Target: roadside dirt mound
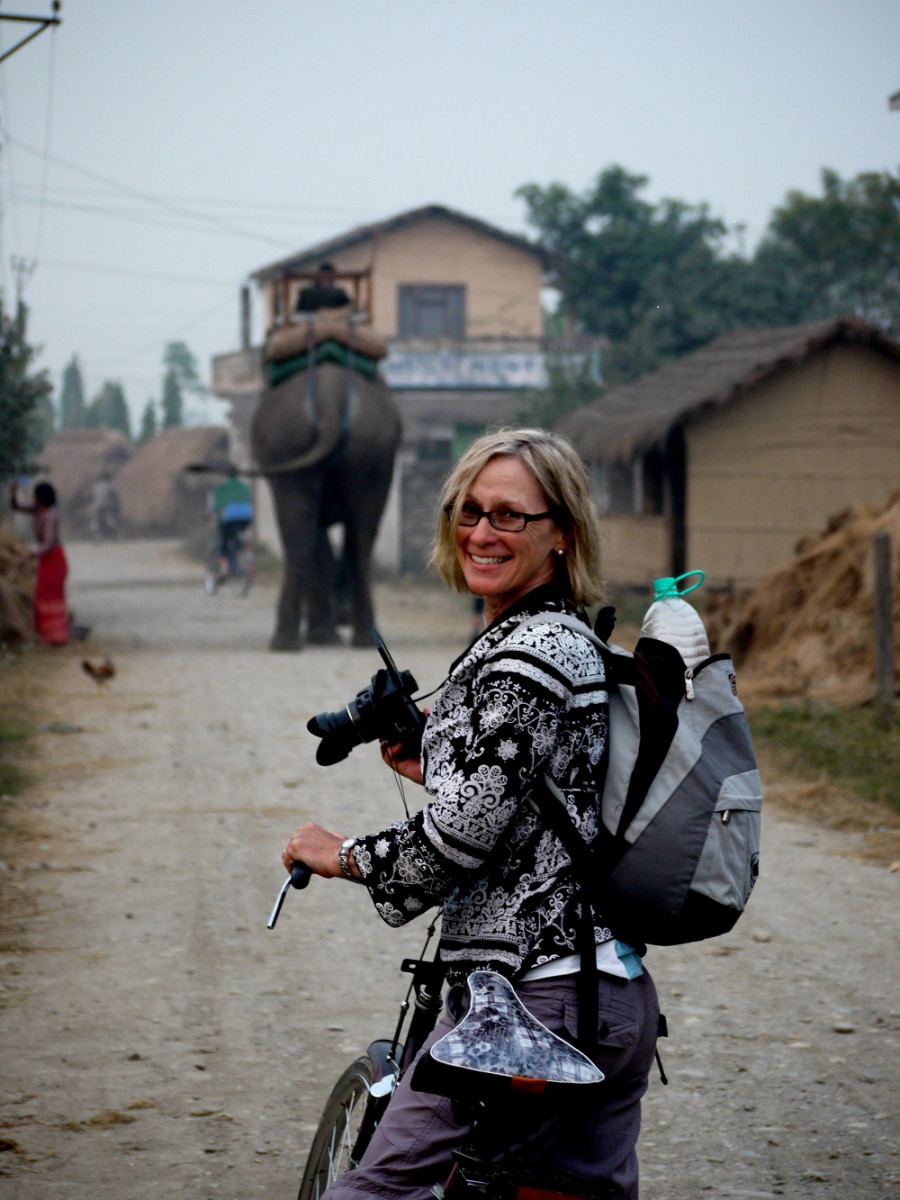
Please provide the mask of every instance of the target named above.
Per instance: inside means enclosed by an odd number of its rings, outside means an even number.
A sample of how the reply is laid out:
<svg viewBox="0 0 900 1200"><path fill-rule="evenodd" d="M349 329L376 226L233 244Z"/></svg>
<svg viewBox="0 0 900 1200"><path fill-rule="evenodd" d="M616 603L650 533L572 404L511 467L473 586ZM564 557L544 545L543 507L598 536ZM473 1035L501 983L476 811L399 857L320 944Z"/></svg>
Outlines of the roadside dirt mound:
<svg viewBox="0 0 900 1200"><path fill-rule="evenodd" d="M33 577L15 565L27 549L26 544L8 527L0 525L0 647L18 646L29 638L32 632L32 605Z"/></svg>
<svg viewBox="0 0 900 1200"><path fill-rule="evenodd" d="M54 435L40 453L40 462L48 468L39 476L48 478L56 490L64 539L87 536L90 526L90 509L93 484L105 474L113 476L131 456L133 449L127 438L120 432L106 429L64 431Z"/></svg>
<svg viewBox="0 0 900 1200"><path fill-rule="evenodd" d="M165 430L139 447L114 480L121 506L123 533L127 536L183 536L202 522L210 489L217 477L185 473L187 465L196 461L227 462L229 449L228 431L224 427L205 426Z"/></svg>
<svg viewBox="0 0 900 1200"><path fill-rule="evenodd" d="M798 545L794 559L773 571L751 594L708 606L704 614L714 648L729 651L741 670L741 693L746 697L806 696L841 703L859 703L873 698L875 691L873 582L874 578L873 533L884 529L891 537L894 616L895 628L900 627L900 492L895 493L883 508L852 508L833 516L823 534Z"/></svg>

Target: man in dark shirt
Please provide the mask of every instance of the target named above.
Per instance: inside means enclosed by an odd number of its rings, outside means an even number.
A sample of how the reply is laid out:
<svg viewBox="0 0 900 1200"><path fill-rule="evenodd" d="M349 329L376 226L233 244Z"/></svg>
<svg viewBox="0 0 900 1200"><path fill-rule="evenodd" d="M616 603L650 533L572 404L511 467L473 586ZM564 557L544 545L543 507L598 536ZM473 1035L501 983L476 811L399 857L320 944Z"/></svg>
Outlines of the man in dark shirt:
<svg viewBox="0 0 900 1200"><path fill-rule="evenodd" d="M324 262L318 266L312 285L304 288L300 291L295 310L297 312L314 312L324 308L339 308L351 304L350 298L344 289L335 284L336 272L331 262Z"/></svg>

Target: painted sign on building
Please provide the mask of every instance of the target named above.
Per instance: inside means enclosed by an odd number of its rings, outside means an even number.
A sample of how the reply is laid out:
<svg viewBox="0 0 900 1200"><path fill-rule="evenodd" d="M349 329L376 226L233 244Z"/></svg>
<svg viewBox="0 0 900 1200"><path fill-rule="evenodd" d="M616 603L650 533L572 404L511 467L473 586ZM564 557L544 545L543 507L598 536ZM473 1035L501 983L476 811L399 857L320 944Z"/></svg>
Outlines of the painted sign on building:
<svg viewBox="0 0 900 1200"><path fill-rule="evenodd" d="M543 352L534 351L486 352L449 350L429 351L408 351L392 349L381 369L388 384L393 388L512 389L539 389L547 386L547 375Z"/></svg>

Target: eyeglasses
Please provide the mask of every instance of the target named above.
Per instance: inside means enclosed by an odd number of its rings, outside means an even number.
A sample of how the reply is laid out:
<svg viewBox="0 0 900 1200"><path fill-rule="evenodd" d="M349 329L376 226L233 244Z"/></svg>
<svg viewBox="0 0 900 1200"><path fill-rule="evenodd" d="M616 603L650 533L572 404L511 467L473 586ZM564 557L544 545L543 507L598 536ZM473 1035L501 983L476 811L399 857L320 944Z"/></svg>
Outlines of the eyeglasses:
<svg viewBox="0 0 900 1200"><path fill-rule="evenodd" d="M462 505L459 513L458 524L465 527L476 527L483 517L486 517L494 529L505 532L522 532L529 522L555 517L553 510L531 515L505 508L489 511L481 510L476 504L468 503ZM449 503L444 509L447 518L452 521L454 505Z"/></svg>

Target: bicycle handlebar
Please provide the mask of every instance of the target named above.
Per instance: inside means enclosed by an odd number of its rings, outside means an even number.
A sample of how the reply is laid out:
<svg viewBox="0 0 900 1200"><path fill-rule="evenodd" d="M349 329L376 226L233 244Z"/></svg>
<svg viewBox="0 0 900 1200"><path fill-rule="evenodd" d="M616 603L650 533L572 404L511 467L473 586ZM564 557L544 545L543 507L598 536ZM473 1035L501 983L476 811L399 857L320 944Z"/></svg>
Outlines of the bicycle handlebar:
<svg viewBox="0 0 900 1200"><path fill-rule="evenodd" d="M292 866L291 873L284 883L280 891L267 924L268 929L273 929L276 922L288 890L291 886L297 890L305 888L308 884L312 875L310 868L305 864L299 861L295 861Z"/></svg>

